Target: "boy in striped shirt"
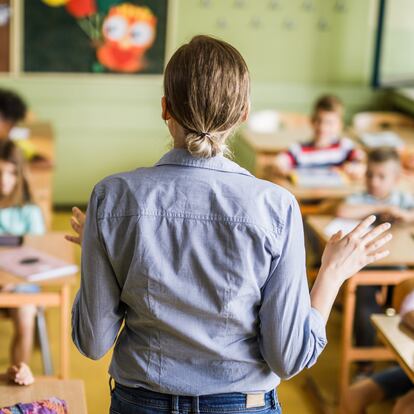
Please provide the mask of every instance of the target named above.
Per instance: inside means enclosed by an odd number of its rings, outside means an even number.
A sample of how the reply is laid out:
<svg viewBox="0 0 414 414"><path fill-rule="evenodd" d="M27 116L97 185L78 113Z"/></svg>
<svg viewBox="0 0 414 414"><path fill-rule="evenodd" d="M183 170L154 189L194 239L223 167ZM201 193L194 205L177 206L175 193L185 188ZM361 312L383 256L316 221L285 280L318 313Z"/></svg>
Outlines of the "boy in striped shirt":
<svg viewBox="0 0 414 414"><path fill-rule="evenodd" d="M344 107L341 101L337 97L330 95L326 95L319 98L315 104L312 117L312 124L314 133L313 138L310 142L293 144L287 151L278 154L275 161L275 166L277 174L281 176L287 176L296 168L321 168L342 167L347 174L354 178L359 178L363 176L365 167L362 162L364 159L364 155L363 151L356 149L353 142L347 138L341 137L343 125L343 117Z"/></svg>

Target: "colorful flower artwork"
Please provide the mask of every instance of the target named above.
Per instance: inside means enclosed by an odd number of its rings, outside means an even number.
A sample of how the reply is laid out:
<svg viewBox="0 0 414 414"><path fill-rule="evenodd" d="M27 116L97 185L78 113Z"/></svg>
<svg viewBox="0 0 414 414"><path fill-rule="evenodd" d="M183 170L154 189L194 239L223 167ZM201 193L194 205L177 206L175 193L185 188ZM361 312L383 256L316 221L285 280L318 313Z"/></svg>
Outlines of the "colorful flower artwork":
<svg viewBox="0 0 414 414"><path fill-rule="evenodd" d="M122 1L118 0L25 0L25 27L26 41L30 44L25 49L25 70L30 71L62 71L110 73L162 73L165 47L167 0ZM68 61L67 70L63 69L64 65L58 64L46 56L47 53ZM62 39L60 51L56 43L56 37ZM85 61L80 63L82 53L85 53L85 60L89 62L85 67ZM68 51L66 47L72 38L72 46ZM50 38L55 31L56 36ZM61 53L65 47L65 54ZM70 52L74 56L67 56Z"/></svg>

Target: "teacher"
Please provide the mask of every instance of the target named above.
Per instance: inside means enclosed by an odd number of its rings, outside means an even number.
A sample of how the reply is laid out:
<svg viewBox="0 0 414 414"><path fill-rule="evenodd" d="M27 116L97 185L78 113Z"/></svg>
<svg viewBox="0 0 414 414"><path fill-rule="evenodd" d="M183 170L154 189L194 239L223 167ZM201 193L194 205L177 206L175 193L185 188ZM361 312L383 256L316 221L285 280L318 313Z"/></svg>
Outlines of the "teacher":
<svg viewBox="0 0 414 414"><path fill-rule="evenodd" d="M99 359L116 343L109 372L116 384L112 392L111 414L194 413L281 413L275 390L282 379L291 377L314 364L326 344L325 324L341 284L364 266L387 255L381 248L390 239L388 223L368 231L375 218L370 216L348 235L335 234L326 247L318 277L310 295L307 283L302 219L296 199L283 188L255 177L227 157L227 137L248 117L250 81L247 66L238 51L228 43L205 36L197 36L176 51L165 69L162 114L173 139L173 148L153 166L111 176L96 185L91 196L85 219L77 208L72 223L79 236L67 238L82 244L81 286L73 306L73 340L80 352L92 359Z"/></svg>

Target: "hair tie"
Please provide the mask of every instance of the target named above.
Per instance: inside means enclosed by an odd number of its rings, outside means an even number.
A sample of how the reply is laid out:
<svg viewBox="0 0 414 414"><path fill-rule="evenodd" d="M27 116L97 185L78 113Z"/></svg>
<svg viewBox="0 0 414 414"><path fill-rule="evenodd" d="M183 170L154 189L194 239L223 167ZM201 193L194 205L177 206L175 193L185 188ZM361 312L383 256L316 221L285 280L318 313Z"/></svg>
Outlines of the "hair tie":
<svg viewBox="0 0 414 414"><path fill-rule="evenodd" d="M204 138L206 137L210 139L211 139L211 136L209 132L199 132L198 135L200 138Z"/></svg>

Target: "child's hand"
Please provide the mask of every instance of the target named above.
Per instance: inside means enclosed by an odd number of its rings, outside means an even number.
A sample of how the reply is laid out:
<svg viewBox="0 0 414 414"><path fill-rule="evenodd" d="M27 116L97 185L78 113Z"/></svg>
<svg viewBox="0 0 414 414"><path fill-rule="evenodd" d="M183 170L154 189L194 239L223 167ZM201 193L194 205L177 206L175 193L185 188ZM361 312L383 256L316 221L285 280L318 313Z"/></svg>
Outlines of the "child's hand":
<svg viewBox="0 0 414 414"><path fill-rule="evenodd" d="M283 177L287 177L292 170L291 161L288 155L284 153L279 153L276 157L273 164L274 172L279 176Z"/></svg>
<svg viewBox="0 0 414 414"><path fill-rule="evenodd" d="M366 170L366 165L360 162L348 162L343 165L343 169L346 174L353 180L360 180L364 177Z"/></svg>
<svg viewBox="0 0 414 414"><path fill-rule="evenodd" d="M8 370L7 373L9 380L16 383L16 384L23 385L29 385L33 383L34 383L34 378L29 366L24 363L19 363L21 364L11 366Z"/></svg>
<svg viewBox="0 0 414 414"><path fill-rule="evenodd" d="M332 236L323 252L322 259L321 269L323 268L326 273L331 273L342 282L354 275L367 265L379 260L385 257L389 254L389 250L381 250L382 247L392 239L392 234L384 234L392 226L388 223L382 224L370 230L368 229L375 220L375 216L370 216L364 220L351 232L343 237L341 230L333 236Z"/></svg>
<svg viewBox="0 0 414 414"><path fill-rule="evenodd" d="M67 235L66 234L65 239L73 243L80 245L82 244L84 224L85 224L85 214L78 208L73 206L72 211L73 215L72 216L70 222L72 228L77 234L77 236Z"/></svg>
<svg viewBox="0 0 414 414"><path fill-rule="evenodd" d="M4 285L0 285L0 292L12 292L14 290L15 286L14 284L6 284Z"/></svg>
<svg viewBox="0 0 414 414"><path fill-rule="evenodd" d="M391 207L388 213L390 214L390 215L393 219L394 220L398 222L407 223L411 221L412 217L412 213L406 210L402 209L398 207Z"/></svg>

